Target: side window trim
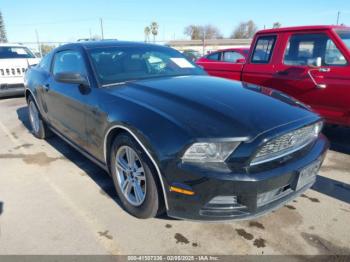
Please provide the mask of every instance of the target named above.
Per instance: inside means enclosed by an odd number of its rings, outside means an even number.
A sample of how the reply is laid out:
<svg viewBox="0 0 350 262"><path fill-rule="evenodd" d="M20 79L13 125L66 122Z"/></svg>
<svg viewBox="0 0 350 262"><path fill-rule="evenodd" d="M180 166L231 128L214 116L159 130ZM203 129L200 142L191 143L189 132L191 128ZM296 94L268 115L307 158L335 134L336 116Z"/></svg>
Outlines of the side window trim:
<svg viewBox="0 0 350 262"><path fill-rule="evenodd" d="M254 46L253 51L250 56L250 63L255 64L270 64L271 61L274 54L275 49L278 38L276 34L272 34L274 35L264 35L258 36L255 42ZM269 57L267 61L254 61L254 55L256 51L257 46L260 39L264 39L262 38L272 38L274 41L272 45L271 50Z"/></svg>

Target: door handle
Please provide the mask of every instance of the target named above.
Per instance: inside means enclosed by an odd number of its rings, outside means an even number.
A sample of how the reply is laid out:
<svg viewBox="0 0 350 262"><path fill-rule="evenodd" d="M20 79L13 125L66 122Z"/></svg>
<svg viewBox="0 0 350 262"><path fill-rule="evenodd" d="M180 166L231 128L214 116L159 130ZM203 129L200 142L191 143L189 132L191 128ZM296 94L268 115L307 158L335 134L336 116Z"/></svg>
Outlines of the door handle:
<svg viewBox="0 0 350 262"><path fill-rule="evenodd" d="M50 85L49 84L45 84L44 86L44 90L47 91L50 89Z"/></svg>
<svg viewBox="0 0 350 262"><path fill-rule="evenodd" d="M316 80L314 76L312 74L313 71L317 71L323 73L327 73L331 71L331 69L329 68L312 68L308 70L308 74L312 81L316 87L316 88L320 89L324 89L328 87L327 86L326 84L319 84Z"/></svg>

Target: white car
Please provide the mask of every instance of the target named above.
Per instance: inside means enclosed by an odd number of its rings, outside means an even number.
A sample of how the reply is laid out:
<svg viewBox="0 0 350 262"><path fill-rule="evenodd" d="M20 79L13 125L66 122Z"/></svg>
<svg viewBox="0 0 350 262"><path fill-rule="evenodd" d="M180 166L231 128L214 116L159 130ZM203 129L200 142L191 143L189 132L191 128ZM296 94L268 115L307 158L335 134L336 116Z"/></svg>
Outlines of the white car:
<svg viewBox="0 0 350 262"><path fill-rule="evenodd" d="M28 67L39 63L40 59L35 56L28 48L22 45L16 44L0 44L0 97L12 96L16 95L20 95L24 94L24 74Z"/></svg>

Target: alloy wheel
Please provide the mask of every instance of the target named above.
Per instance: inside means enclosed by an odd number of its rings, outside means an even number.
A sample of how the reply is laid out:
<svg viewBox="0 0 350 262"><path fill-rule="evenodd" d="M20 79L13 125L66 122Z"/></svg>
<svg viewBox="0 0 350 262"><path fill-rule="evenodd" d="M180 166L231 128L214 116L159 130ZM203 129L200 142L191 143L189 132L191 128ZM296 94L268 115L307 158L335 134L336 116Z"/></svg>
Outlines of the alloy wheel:
<svg viewBox="0 0 350 262"><path fill-rule="evenodd" d="M39 124L40 119L39 118L39 114L36 106L32 100L29 104L29 114L30 122L34 132L37 133L39 132L40 126L40 122Z"/></svg>
<svg viewBox="0 0 350 262"><path fill-rule="evenodd" d="M144 202L146 194L146 180L145 171L143 167L142 163L139 157L135 151L131 147L127 146L122 146L117 150L116 157L116 172L117 176L118 184L124 196L129 203L134 206L140 206Z"/></svg>

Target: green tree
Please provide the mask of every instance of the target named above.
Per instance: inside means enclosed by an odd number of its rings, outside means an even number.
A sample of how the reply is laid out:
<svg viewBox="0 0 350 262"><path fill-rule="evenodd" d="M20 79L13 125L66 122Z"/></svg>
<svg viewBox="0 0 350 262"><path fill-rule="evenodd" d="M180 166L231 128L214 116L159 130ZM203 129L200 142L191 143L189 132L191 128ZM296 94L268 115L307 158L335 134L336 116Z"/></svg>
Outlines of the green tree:
<svg viewBox="0 0 350 262"><path fill-rule="evenodd" d="M153 36L153 42L157 41L156 40L156 36L158 35L159 26L157 22L152 22L150 26L150 29Z"/></svg>
<svg viewBox="0 0 350 262"><path fill-rule="evenodd" d="M145 42L149 42L149 38L151 33L151 30L149 26L148 26L144 28Z"/></svg>
<svg viewBox="0 0 350 262"><path fill-rule="evenodd" d="M6 43L8 40L7 41L7 36L6 32L5 25L1 11L0 12L0 42Z"/></svg>
<svg viewBox="0 0 350 262"><path fill-rule="evenodd" d="M255 23L251 20L247 21L249 22L241 22L235 29L231 36L231 38L238 39L248 39L252 38L257 31L258 29Z"/></svg>

